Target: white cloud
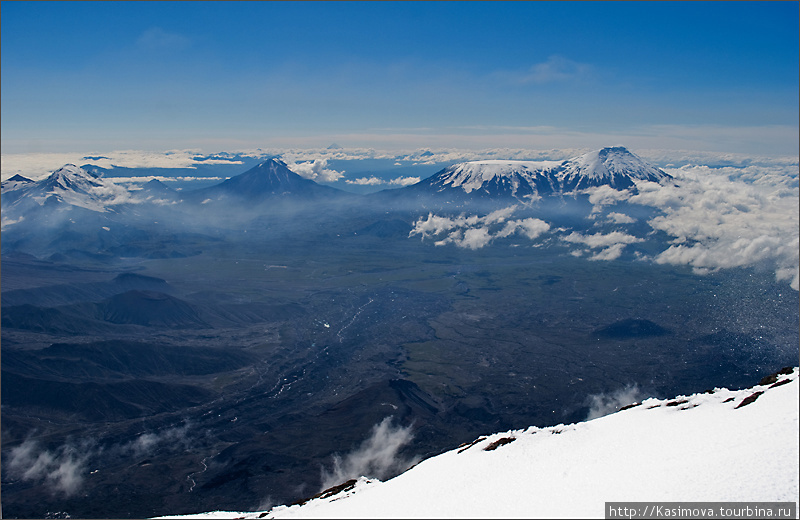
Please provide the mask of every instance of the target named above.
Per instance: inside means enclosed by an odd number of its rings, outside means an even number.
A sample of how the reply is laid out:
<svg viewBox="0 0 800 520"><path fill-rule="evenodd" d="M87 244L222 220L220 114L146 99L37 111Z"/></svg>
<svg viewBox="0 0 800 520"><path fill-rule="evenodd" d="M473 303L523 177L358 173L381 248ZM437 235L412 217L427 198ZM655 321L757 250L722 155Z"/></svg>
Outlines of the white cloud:
<svg viewBox="0 0 800 520"><path fill-rule="evenodd" d="M343 457L337 454L333 458L333 467L331 472L322 467L322 490L360 476L382 479L396 475L418 462L419 458L405 459L398 456L399 450L411 442L413 435L411 431L411 426L395 426L392 421L392 417L386 417L383 421L373 426L370 436L356 449Z"/></svg>
<svg viewBox="0 0 800 520"><path fill-rule="evenodd" d="M595 68L591 65L574 61L559 55L551 55L546 61L535 64L525 73L517 75L512 75L516 82L523 83L543 84L550 83L558 83L583 79L591 75Z"/></svg>
<svg viewBox="0 0 800 520"><path fill-rule="evenodd" d="M602 250L592 255L589 259L598 261L602 260L609 261L618 259L621 255L626 245L641 242L645 239L639 238L619 231L615 231L607 234L598 233L591 235L586 235L576 232L572 232L566 236L562 236L561 240L567 242L586 245L590 248L595 249L602 248ZM581 253L572 252L573 256L580 256Z"/></svg>
<svg viewBox="0 0 800 520"><path fill-rule="evenodd" d="M421 216L416 223L414 229L410 232L409 236L420 234L423 239L429 236L434 236L454 228L458 225L455 220L447 217L442 217L429 213L426 219L424 221Z"/></svg>
<svg viewBox="0 0 800 520"><path fill-rule="evenodd" d="M139 37L136 41L138 47L146 50L162 52L166 51L181 50L188 48L191 44L191 40L185 36L175 33L168 32L160 27L153 27L148 29L143 33Z"/></svg>
<svg viewBox="0 0 800 520"><path fill-rule="evenodd" d="M4 180L17 173L37 181L65 164L92 164L106 169L114 166L134 168L194 168L199 164L242 164L241 160L233 160L234 155L263 159L279 155L288 165L301 162L312 162L324 159L350 161L368 159L394 159L407 162L419 161L421 152L431 152L424 159L429 162L447 164L475 160L496 159L519 160L564 160L615 142L623 143L642 157L663 167L670 163L677 166L704 164L727 164L756 177L766 171L776 174L784 174L798 167L798 157L794 155L769 156L740 153L707 152L684 149L655 149L635 135L605 134L582 134L551 127L514 127L480 126L455 129L472 134L477 133L482 135L460 137L466 140L460 148L451 144L459 141L459 136L421 135L419 139L428 143L451 142L432 148L417 149L398 147L393 149L357 148L330 149L297 147L240 149L211 155L200 150L192 148L162 151L120 150L106 152L88 151L69 153L3 153L0 169ZM484 143L497 140L499 145L495 147L486 147ZM565 141L579 143L579 147L564 146ZM513 142L523 146L517 147L500 144ZM525 147L534 141L539 148ZM486 139L487 132L497 139ZM644 133L650 135L650 131L645 128Z"/></svg>
<svg viewBox="0 0 800 520"><path fill-rule="evenodd" d="M203 181L222 181L227 179L227 177L212 176L208 177L182 176L169 177L167 176L159 176L149 175L151 176L133 177L106 177L103 179L113 183L124 184L126 183L140 185L155 180L162 182L180 182ZM136 187L130 186L129 189L141 189L141 186Z"/></svg>
<svg viewBox="0 0 800 520"><path fill-rule="evenodd" d="M580 193L589 194L589 201L594 207L593 212L599 211L599 207L603 206L616 204L617 202L626 200L630 198L631 194L630 190L618 190L606 185L589 188L581 191Z"/></svg>
<svg viewBox="0 0 800 520"><path fill-rule="evenodd" d="M388 184L393 185L406 186L415 184L420 181L420 177L398 177L389 181L373 176L369 177L363 177L351 180L345 180L346 184L359 185L367 185L371 186L384 185Z"/></svg>
<svg viewBox="0 0 800 520"><path fill-rule="evenodd" d="M730 166L738 168L753 167L762 168L793 167L796 171L798 164L798 155L757 155L746 153L716 152L682 149L659 149L639 148L636 152L639 156L651 162L670 168L678 168L683 166L700 165L707 165ZM685 134L684 128L674 130Z"/></svg>
<svg viewBox="0 0 800 520"><path fill-rule="evenodd" d="M599 261L610 261L618 259L620 257L625 246L625 244L621 243L617 243L610 246L591 256L588 260Z"/></svg>
<svg viewBox="0 0 800 520"><path fill-rule="evenodd" d="M359 178L352 180L347 179L345 181L347 184L372 186L385 184L385 181L373 176L368 178L366 177Z"/></svg>
<svg viewBox="0 0 800 520"><path fill-rule="evenodd" d="M37 442L32 440L27 440L20 445L10 450L6 465L6 471L11 478L38 483L45 483L53 492L61 492L67 496L72 496L77 492L82 484L86 461L91 453L88 446L79 447L70 444L62 446L54 451L40 448Z"/></svg>
<svg viewBox="0 0 800 520"><path fill-rule="evenodd" d="M472 228L464 230L463 235L459 238L454 238L453 242L460 247L468 248L473 250L481 248L488 244L492 240L492 236L489 233L488 228L483 227L479 228Z"/></svg>
<svg viewBox="0 0 800 520"><path fill-rule="evenodd" d="M795 290L800 289L798 244L800 240L799 196L796 167L792 172L791 166L770 168L757 167L735 168L727 167L715 169L704 166L686 166L668 172L676 178L678 186L654 186L650 183L642 183L639 194L632 197L631 202L659 207L665 212L647 222L655 229L662 231L673 237L673 245L655 257L658 263L692 265L699 273L723 268L765 265L774 270L777 280L788 280Z"/></svg>
<svg viewBox="0 0 800 520"><path fill-rule="evenodd" d="M561 239L572 243L581 243L593 248L601 248L619 244L623 245L635 243L644 241L643 239L618 231L614 231L607 234L600 233L589 235L584 235L577 232L573 232Z"/></svg>
<svg viewBox="0 0 800 520"><path fill-rule="evenodd" d="M188 433L190 426L188 423L181 426L169 428L159 432L147 432L140 435L134 440L118 447L119 452L123 454L131 454L138 457L155 452L159 445L166 443L172 448L177 447L187 448L190 447L190 440Z"/></svg>
<svg viewBox="0 0 800 520"><path fill-rule="evenodd" d="M21 222L24 220L24 216L20 215L19 218L15 219L8 218L4 217L0 221L0 229L4 229L8 226Z"/></svg>
<svg viewBox="0 0 800 520"><path fill-rule="evenodd" d="M628 224L636 222L637 220L625 214L616 212L611 212L606 215L609 221L613 223L620 224Z"/></svg>
<svg viewBox="0 0 800 520"><path fill-rule="evenodd" d="M200 161L204 156L197 150L186 149L157 152L134 150L121 150L105 153L39 153L17 154L3 154L0 163L0 171L4 180L16 174L20 174L33 180L41 180L54 171L66 164L84 165L89 164L107 169L115 167L136 168L196 168L198 164L243 164L242 161L219 158L211 158Z"/></svg>
<svg viewBox="0 0 800 520"><path fill-rule="evenodd" d="M540 219L532 218L513 220L509 220L510 216L516 211L517 206L510 206L492 212L482 218L477 215L467 216L462 215L454 218L437 216L430 212L426 218L419 217L408 237L419 235L424 239L429 237L434 238L444 233L448 234L433 243L440 246L450 243L462 248L477 249L484 247L493 240L499 238L505 238L519 232L531 239L535 239L550 229L550 225Z"/></svg>
<svg viewBox="0 0 800 520"><path fill-rule="evenodd" d="M535 239L550 229L550 225L540 219L532 218L527 218L527 219L508 221L502 230L495 235L499 238L504 238L520 231L526 236L531 239Z"/></svg>
<svg viewBox="0 0 800 520"><path fill-rule="evenodd" d="M421 181L420 177L398 177L391 180L390 179L389 184L395 185L406 186L412 185Z"/></svg>
<svg viewBox="0 0 800 520"><path fill-rule="evenodd" d="M587 421L613 413L617 412L621 407L638 402L642 399L642 394L637 385L629 385L610 393L606 393L590 395L587 400L590 410L586 418Z"/></svg>
<svg viewBox="0 0 800 520"><path fill-rule="evenodd" d="M328 158L322 158L311 161L291 163L287 163L287 166L294 172L307 179L316 180L320 180L326 182L334 182L344 176L344 173L328 168Z"/></svg>
<svg viewBox="0 0 800 520"><path fill-rule="evenodd" d="M286 163L289 169L305 179L318 180L325 182L335 182L344 177L344 173L328 168L328 159L315 159L311 161L293 163Z"/></svg>

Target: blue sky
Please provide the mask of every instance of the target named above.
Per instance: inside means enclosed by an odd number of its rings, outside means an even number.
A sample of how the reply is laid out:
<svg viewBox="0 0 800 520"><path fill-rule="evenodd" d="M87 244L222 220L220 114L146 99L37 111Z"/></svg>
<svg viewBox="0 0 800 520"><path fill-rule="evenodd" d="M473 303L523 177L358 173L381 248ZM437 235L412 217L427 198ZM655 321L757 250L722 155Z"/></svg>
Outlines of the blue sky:
<svg viewBox="0 0 800 520"><path fill-rule="evenodd" d="M272 146L318 147L334 142L347 147L373 147L383 149L524 147L528 148L589 147L610 144L772 154L798 154L798 40L798 2L354 2L2 2L2 153L193 148L210 152Z"/></svg>

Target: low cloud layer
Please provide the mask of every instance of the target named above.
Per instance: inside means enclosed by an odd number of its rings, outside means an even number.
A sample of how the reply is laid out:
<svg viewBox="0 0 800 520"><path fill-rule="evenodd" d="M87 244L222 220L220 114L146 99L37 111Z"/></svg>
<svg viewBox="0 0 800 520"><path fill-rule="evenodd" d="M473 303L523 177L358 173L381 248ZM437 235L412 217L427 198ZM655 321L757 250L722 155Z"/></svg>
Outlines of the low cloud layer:
<svg viewBox="0 0 800 520"><path fill-rule="evenodd" d="M370 435L357 449L343 456L335 455L333 459L333 465L330 471L322 468L322 490L360 476L365 476L371 478L384 479L395 475L407 469L418 462L419 458L405 459L399 456L400 449L409 444L413 438L410 426L394 426L392 417L387 417L374 426Z"/></svg>
<svg viewBox="0 0 800 520"><path fill-rule="evenodd" d="M197 150L172 150L160 152L153 152L137 150L122 150L102 154L68 153L40 153L18 154L2 154L1 171L3 180L18 174L33 180L41 180L65 164L83 165L88 164L107 169L115 167L136 168L195 168L200 164L208 165L213 164L243 164L242 161L222 156L218 157L205 157Z"/></svg>
<svg viewBox="0 0 800 520"><path fill-rule="evenodd" d="M210 155L198 149L191 148L165 151L121 150L99 152L3 153L0 171L4 180L18 173L37 181L65 164L90 164L105 168L116 166L131 168L194 168L200 164L243 164L235 155L263 159L278 156L289 165L300 163L311 163L310 168L316 161L354 161L372 159L393 159L400 165L405 163L420 164L449 164L467 161L493 159L516 160L564 160L612 143L627 143L641 157L663 168L702 164L728 165L739 168L766 168L797 167L797 156L767 156L737 153L704 152L693 150L667 149L649 149L638 146L625 136L597 136L583 140L583 147L567 147L551 148L547 145L537 148L495 147L491 148L440 146L432 144L430 148L398 148L381 150L357 147L331 149L308 147L304 148L280 147L244 149L235 149ZM463 129L470 132L494 131L503 136L510 132L522 132L544 138L559 130L551 127L488 127L476 126Z"/></svg>
<svg viewBox="0 0 800 520"><path fill-rule="evenodd" d="M591 234L559 229L552 232L564 243L582 246L571 251L571 255L606 261L619 259L629 245L644 242L655 232L662 232L671 238L662 251L643 258L662 264L689 265L699 274L735 267L755 267L773 271L777 281L788 282L793 289L800 290L800 193L798 187L797 160L761 159L759 165L715 167L690 165L665 170L675 178L675 184L665 185L644 181L637 182L637 190L617 190L604 185L584 190L594 208L587 217L601 223L624 226L638 221L626 212L627 203L656 208L659 212L647 221L650 231L638 237L621 230ZM433 239L436 245L452 244L469 249L479 249L498 239L520 232L533 239L551 230L549 224L537 219L510 220L513 206L485 216L444 217L430 213L416 222L410 236ZM747 160L737 156L729 158L730 162Z"/></svg>
<svg viewBox="0 0 800 520"><path fill-rule="evenodd" d="M511 206L493 212L483 217L475 215L471 216L445 217L439 216L429 213L427 217L418 219L409 236L419 235L422 239L431 238L435 239L435 245L440 246L451 243L459 247L471 249L480 249L496 239L508 237L515 234L521 234L533 240L550 230L550 225L544 221L534 218L511 220L510 216L516 211L517 206Z"/></svg>
<svg viewBox="0 0 800 520"><path fill-rule="evenodd" d="M640 193L631 198L631 202L660 208L665 213L647 221L652 228L664 232L674 238L670 247L656 256L656 263L689 265L701 273L723 268L761 266L773 270L778 281L788 281L794 290L800 289L799 269L800 230L798 181L796 167L773 168L758 167L713 169L706 166L687 166L669 172L677 178L678 186L661 186L643 182L639 187Z"/></svg>
<svg viewBox="0 0 800 520"><path fill-rule="evenodd" d="M389 180L382 179L374 176L369 177L363 177L350 180L344 180L347 184L367 186L387 185L406 186L418 183L420 181L420 177L399 177Z"/></svg>

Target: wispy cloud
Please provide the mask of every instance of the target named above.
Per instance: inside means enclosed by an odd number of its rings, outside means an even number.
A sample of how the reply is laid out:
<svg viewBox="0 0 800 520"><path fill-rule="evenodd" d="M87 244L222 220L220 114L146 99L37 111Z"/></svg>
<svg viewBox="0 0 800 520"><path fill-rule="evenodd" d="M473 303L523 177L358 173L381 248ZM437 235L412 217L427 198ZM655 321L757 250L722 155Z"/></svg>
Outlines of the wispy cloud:
<svg viewBox="0 0 800 520"><path fill-rule="evenodd" d="M592 72L593 68L591 65L574 61L559 55L552 55L544 62L533 65L527 75L522 78L523 82L540 84L545 83L569 81L585 77Z"/></svg>
<svg viewBox="0 0 800 520"><path fill-rule="evenodd" d="M608 261L618 259L621 255L626 245L645 241L644 239L636 237L620 231L614 231L607 234L598 233L590 235L586 235L576 232L572 232L568 235L561 237L561 240L570 243L582 244L592 249L601 249L601 251L595 253L588 259L593 260L604 260ZM585 249L582 253L589 252Z"/></svg>
<svg viewBox="0 0 800 520"><path fill-rule="evenodd" d="M382 185L393 185L406 186L418 183L420 181L420 177L399 177L389 180L381 179L372 175L371 177L363 177L350 180L350 179L345 180L346 184L371 186Z"/></svg>
<svg viewBox="0 0 800 520"><path fill-rule="evenodd" d="M353 478L357 478L361 476L382 479L396 475L418 462L418 458L405 459L399 456L399 451L413 440L411 426L394 426L392 417L387 417L374 426L369 437L355 450L343 456L337 454L333 458L333 467L329 470L322 468L321 473L323 490Z"/></svg>
<svg viewBox="0 0 800 520"><path fill-rule="evenodd" d="M175 51L187 49L191 44L191 40L187 37L177 33L167 31L159 27L151 27L142 33L136 40L136 44L139 48L150 51Z"/></svg>
<svg viewBox="0 0 800 520"><path fill-rule="evenodd" d="M589 412L586 418L587 421L616 412L623 406L629 405L641 400L642 394L637 385L628 385L610 393L606 393L590 395L586 402L590 408Z"/></svg>
<svg viewBox="0 0 800 520"><path fill-rule="evenodd" d="M495 75L506 79L512 83L541 85L546 84L572 82L587 79L595 73L596 68L592 65L575 61L561 55L556 54L548 57L545 61L533 64L528 69L520 71L502 71L495 74Z"/></svg>
<svg viewBox="0 0 800 520"><path fill-rule="evenodd" d="M155 432L146 432L141 434L134 440L128 443L121 445L117 448L121 454L130 454L137 457L145 455L151 454L157 450L159 446L166 443L172 448L181 447L185 449L190 447L190 439L187 432L191 426L187 423L182 426L169 428L164 430Z"/></svg>
<svg viewBox="0 0 800 520"><path fill-rule="evenodd" d="M67 496L73 496L81 487L86 470L86 462L91 454L91 447L86 445L79 446L68 444L54 450L42 449L35 440L27 440L20 445L10 450L5 467L7 473L11 478L38 483L43 483L54 492L60 492Z"/></svg>
<svg viewBox="0 0 800 520"><path fill-rule="evenodd" d="M21 444L7 451L3 459L3 470L7 478L29 482L35 485L44 485L50 492L70 497L80 492L90 464L102 464L103 457L110 457L116 460L122 457L140 457L154 454L161 450L187 450L192 448L193 440L189 433L191 425L187 423L181 426L175 426L158 431L144 432L131 441L124 443L113 443L103 444L96 439L88 438L78 442L68 440L60 446L53 448L42 447L36 440L28 439Z"/></svg>

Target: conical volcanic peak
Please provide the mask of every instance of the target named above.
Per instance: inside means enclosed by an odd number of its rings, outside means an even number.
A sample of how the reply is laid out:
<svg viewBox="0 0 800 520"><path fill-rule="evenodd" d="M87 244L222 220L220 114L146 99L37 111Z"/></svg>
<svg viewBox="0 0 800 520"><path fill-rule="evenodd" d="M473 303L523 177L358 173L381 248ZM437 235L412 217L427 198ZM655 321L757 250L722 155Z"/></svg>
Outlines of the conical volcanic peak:
<svg viewBox="0 0 800 520"><path fill-rule="evenodd" d="M649 164L622 146L605 148L587 153L566 162L564 170L559 173L558 177L564 192L595 186L606 185L616 188L627 188L635 185L634 180L646 180L657 182L672 178L660 169Z"/></svg>
<svg viewBox="0 0 800 520"><path fill-rule="evenodd" d="M215 200L230 198L259 199L278 197L314 198L327 195L336 195L344 193L334 188L320 185L313 181L302 177L293 171L282 161L276 158L270 158L244 173L226 180L219 184L196 192L203 201L210 199Z"/></svg>
<svg viewBox="0 0 800 520"><path fill-rule="evenodd" d="M16 174L7 180L2 182L0 189L4 193L20 189L28 186L34 183L34 181L23 176L18 174Z"/></svg>
<svg viewBox="0 0 800 520"><path fill-rule="evenodd" d="M46 179L42 183L42 187L67 190L84 194L88 194L94 188L101 187L103 183L100 178L81 168L73 164L68 164L55 171Z"/></svg>

